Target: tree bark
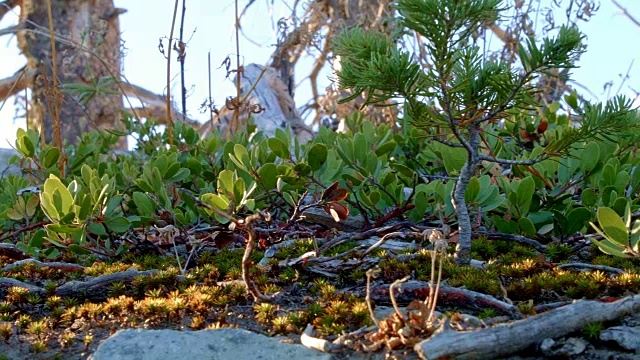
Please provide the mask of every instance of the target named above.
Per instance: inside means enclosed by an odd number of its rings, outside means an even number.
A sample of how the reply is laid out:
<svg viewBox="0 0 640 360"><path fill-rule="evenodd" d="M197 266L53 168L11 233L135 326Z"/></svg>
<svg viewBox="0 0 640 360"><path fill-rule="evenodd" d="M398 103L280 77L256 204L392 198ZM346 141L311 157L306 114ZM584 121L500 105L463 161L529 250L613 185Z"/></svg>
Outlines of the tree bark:
<svg viewBox="0 0 640 360"><path fill-rule="evenodd" d="M52 88L53 81L52 52L49 31L48 2L41 0L22 0L20 19L25 29L18 32L18 46L27 59L26 70L37 72L31 83L31 102L28 115L29 128L40 130L44 135L46 141L51 143L53 131L52 111L54 102L58 101L62 138L70 144L75 144L82 133L97 129L111 129L120 126L120 112L123 108L122 95L115 90L113 94L100 92L85 105L81 104L75 96L59 92ZM56 49L56 73L59 85L77 83L89 85L101 78L113 76L117 82L120 78L121 60L119 25L118 15L122 12L114 7L113 0L51 0Z"/></svg>

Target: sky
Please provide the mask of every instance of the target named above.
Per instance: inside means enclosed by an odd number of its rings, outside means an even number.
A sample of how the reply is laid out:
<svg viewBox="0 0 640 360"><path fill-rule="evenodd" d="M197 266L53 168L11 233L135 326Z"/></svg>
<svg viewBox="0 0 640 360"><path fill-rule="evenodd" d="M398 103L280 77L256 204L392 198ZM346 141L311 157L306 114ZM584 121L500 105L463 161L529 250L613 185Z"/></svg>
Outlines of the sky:
<svg viewBox="0 0 640 360"><path fill-rule="evenodd" d="M631 22L610 0L600 0L600 8L589 22L580 22L580 29L587 37L587 51L581 58L577 68L572 71L574 80L582 86L577 89L592 100L603 101L618 93L633 97L640 91L640 27ZM189 115L202 121L207 120L207 114L200 114L199 107L208 96L207 55L211 51L212 83L213 102L220 107L225 98L236 93L230 80L225 79L226 71L220 65L228 55L235 63L234 0L187 0L184 37L188 40L186 62L187 106ZM133 1L115 0L116 6L129 10L119 18L125 48L124 73L130 82L144 87L159 94L165 93L166 83L166 60L158 50L158 39L169 35L174 5L174 0L139 0ZM277 31L275 23L279 18L291 16L287 4L292 0L255 0L247 12L243 27L245 37L241 35L240 42L242 60L245 65L250 63L267 64L274 49ZM24 59L18 52L14 36L0 36L0 79L12 75L24 64ZM13 120L15 111L11 98L0 112L0 122L3 130L0 134L0 148L9 147L7 140L13 143L17 127L24 126L24 120ZM296 92L296 102L298 106L306 103L312 95L307 81L299 83ZM640 20L640 0L616 0L632 15ZM0 29L17 23L17 14L8 14L0 23ZM299 64L300 69L308 69L314 58L306 57ZM172 94L179 94L179 80L177 76L171 88ZM329 84L327 77L321 77L321 88ZM248 0L239 0L241 10L247 4ZM559 14L555 21L561 23L564 18ZM568 5L571 0L554 0ZM180 2L178 17L179 22L182 0ZM544 5L552 0L541 0ZM172 69L179 69L176 62Z"/></svg>

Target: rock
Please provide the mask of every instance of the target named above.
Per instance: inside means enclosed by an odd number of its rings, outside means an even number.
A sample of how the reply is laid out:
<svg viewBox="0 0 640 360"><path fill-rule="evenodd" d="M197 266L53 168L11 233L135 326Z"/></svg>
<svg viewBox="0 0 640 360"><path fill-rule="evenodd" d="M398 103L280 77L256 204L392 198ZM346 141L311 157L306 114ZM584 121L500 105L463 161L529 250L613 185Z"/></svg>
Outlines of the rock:
<svg viewBox="0 0 640 360"><path fill-rule="evenodd" d="M542 354L548 357L568 357L578 355L585 351L589 343L585 339L572 337L567 339L562 339L556 340L549 338L542 341L539 348Z"/></svg>
<svg viewBox="0 0 640 360"><path fill-rule="evenodd" d="M272 338L240 329L224 329L193 331L158 330L128 329L119 331L102 343L92 357L93 360L163 360L186 359L192 360L205 359L210 360L243 359L278 360L287 359L307 359L328 360L333 359L331 355L307 348L301 345L284 344L276 338Z"/></svg>
<svg viewBox="0 0 640 360"><path fill-rule="evenodd" d="M615 326L601 331L600 335L600 339L604 341L615 341L619 345L624 348L628 350L633 350L640 351L640 327L620 326Z"/></svg>

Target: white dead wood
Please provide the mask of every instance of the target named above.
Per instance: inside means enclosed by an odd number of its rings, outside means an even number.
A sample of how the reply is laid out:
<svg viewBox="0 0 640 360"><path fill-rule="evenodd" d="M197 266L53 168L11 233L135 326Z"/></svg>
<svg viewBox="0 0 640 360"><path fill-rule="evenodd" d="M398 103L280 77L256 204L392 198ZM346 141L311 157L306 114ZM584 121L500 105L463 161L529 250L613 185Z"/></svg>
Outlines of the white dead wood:
<svg viewBox="0 0 640 360"><path fill-rule="evenodd" d="M309 323L301 335L301 344L309 348L318 350L324 352L331 352L338 351L343 348L341 345L332 343L327 340L318 338L313 336L313 326Z"/></svg>
<svg viewBox="0 0 640 360"><path fill-rule="evenodd" d="M285 129L287 125L291 126L292 133L302 145L314 137L313 131L305 124L297 110L293 99L290 95L286 86L279 76L276 69L256 64L249 64L243 68L241 93L246 105L240 109L241 121L246 122L247 117L252 116L257 129L269 137L274 137L276 129ZM220 124L221 128L228 125L233 115L233 109L224 108L220 110ZM206 135L210 130L208 125L204 125L202 133ZM256 110L252 113L251 109Z"/></svg>
<svg viewBox="0 0 640 360"><path fill-rule="evenodd" d="M612 321L627 315L640 312L640 296L636 295L609 303L587 300L580 300L566 306L524 319L483 329L471 331L454 331L446 323L432 336L416 345L414 350L424 359L454 358L460 360L471 359L486 359L500 357L520 351L547 338L557 338L579 330L590 323Z"/></svg>
<svg viewBox="0 0 640 360"><path fill-rule="evenodd" d="M42 262L36 259L28 258L30 259L19 260L7 265L3 269L2 267L2 272L7 272L11 271L16 268L23 266L27 264L32 264L38 268L45 267L67 271L72 272L83 272L85 269L85 267L77 264L60 262Z"/></svg>

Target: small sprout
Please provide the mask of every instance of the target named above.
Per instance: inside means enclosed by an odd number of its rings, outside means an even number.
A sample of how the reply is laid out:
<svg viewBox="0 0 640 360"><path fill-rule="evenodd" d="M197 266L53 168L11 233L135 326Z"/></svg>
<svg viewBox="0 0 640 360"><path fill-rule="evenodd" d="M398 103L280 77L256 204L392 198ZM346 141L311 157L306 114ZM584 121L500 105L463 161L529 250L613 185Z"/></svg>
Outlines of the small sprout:
<svg viewBox="0 0 640 360"><path fill-rule="evenodd" d="M114 282L109 286L108 291L108 295L111 297L116 297L124 294L126 290L126 287L124 282Z"/></svg>
<svg viewBox="0 0 640 360"><path fill-rule="evenodd" d="M327 311L327 313L335 317L336 318L345 318L348 313L349 309L349 308L348 304L344 301L340 300L335 300L330 302L329 306L326 311Z"/></svg>
<svg viewBox="0 0 640 360"><path fill-rule="evenodd" d="M11 321L12 317L10 313L8 312L2 312L4 313L0 313L0 321Z"/></svg>
<svg viewBox="0 0 640 360"><path fill-rule="evenodd" d="M152 289L147 291L145 294L146 297L156 299L164 297L163 290L160 288L155 288L157 289Z"/></svg>
<svg viewBox="0 0 640 360"><path fill-rule="evenodd" d="M46 351L47 350L47 346L45 341L38 340L38 341L33 342L32 345L34 354L38 354Z"/></svg>
<svg viewBox="0 0 640 360"><path fill-rule="evenodd" d="M270 303L260 303L254 306L254 310L256 313L255 317L257 321L263 324L267 324L268 323L275 318L275 315L277 308L276 306Z"/></svg>
<svg viewBox="0 0 640 360"><path fill-rule="evenodd" d="M45 304L48 308L53 309L58 307L61 306L63 301L61 297L57 296L54 295L47 298L47 299L45 302Z"/></svg>
<svg viewBox="0 0 640 360"><path fill-rule="evenodd" d="M535 307L533 301L534 300L530 300L526 302L522 302L517 305L518 310L524 315L534 315L536 314Z"/></svg>
<svg viewBox="0 0 640 360"><path fill-rule="evenodd" d="M59 341L62 348L68 348L75 339L76 335L70 331L69 330L65 330L65 331L60 337Z"/></svg>
<svg viewBox="0 0 640 360"><path fill-rule="evenodd" d="M299 278L299 273L296 269L288 267L283 270L281 274L278 276L280 280L286 283L290 283L295 281L295 280Z"/></svg>
<svg viewBox="0 0 640 360"><path fill-rule="evenodd" d="M195 330L199 330L204 328L206 322L204 317L199 315L198 316L194 316L191 318L191 322L190 327Z"/></svg>
<svg viewBox="0 0 640 360"><path fill-rule="evenodd" d="M281 291L282 289L278 286L277 285L272 283L269 283L263 286L263 292L266 294L275 294Z"/></svg>
<svg viewBox="0 0 640 360"><path fill-rule="evenodd" d="M70 297L64 297L63 299L63 303L65 307L66 308L70 308L78 305L79 303L79 302L76 298Z"/></svg>
<svg viewBox="0 0 640 360"><path fill-rule="evenodd" d="M320 286L319 293L321 297L321 298L327 300L331 298L335 295L337 291L336 287L332 284L328 284L321 287Z"/></svg>
<svg viewBox="0 0 640 360"><path fill-rule="evenodd" d="M589 340L597 340L600 338L600 334L601 332L604 328L603 324L600 322L593 322L595 323L590 323L585 326L581 331L584 337L585 337Z"/></svg>
<svg viewBox="0 0 640 360"><path fill-rule="evenodd" d="M353 304L351 310L351 314L354 318L357 321L361 322L370 320L370 316L368 306L366 302L362 301L358 301Z"/></svg>
<svg viewBox="0 0 640 360"><path fill-rule="evenodd" d="M40 340L41 340L41 337L47 329L47 326L45 322L41 320L42 321L33 321L26 329L26 333L27 333L34 336Z"/></svg>
<svg viewBox="0 0 640 360"><path fill-rule="evenodd" d="M570 256L572 252L572 248L566 244L561 244L553 243L549 244L546 250L546 253L549 259L553 262L558 262L566 260Z"/></svg>
<svg viewBox="0 0 640 360"><path fill-rule="evenodd" d="M4 322L0 323L0 338L2 338L5 343L9 343L8 342L13 333L13 325L9 322Z"/></svg>
<svg viewBox="0 0 640 360"><path fill-rule="evenodd" d="M93 335L91 333L87 333L89 334L86 334L83 340L84 346L85 344L85 349L88 349L93 340Z"/></svg>
<svg viewBox="0 0 640 360"><path fill-rule="evenodd" d="M304 312L302 311L296 311L288 314L287 316L291 325L295 327L300 328L304 326L306 322L306 317ZM296 331L291 331L294 332L298 332Z"/></svg>
<svg viewBox="0 0 640 360"><path fill-rule="evenodd" d="M24 329L30 324L32 320L31 316L26 314L23 314L19 316L17 321L16 324L19 328Z"/></svg>
<svg viewBox="0 0 640 360"><path fill-rule="evenodd" d="M279 317L275 317L272 321L272 323L275 333L277 333L282 334L287 333L289 327L290 327L291 323L288 317L286 316L277 316Z"/></svg>
<svg viewBox="0 0 640 360"><path fill-rule="evenodd" d="M28 289L21 287L13 286L7 289L6 301L13 303L23 303L27 301L29 293Z"/></svg>
<svg viewBox="0 0 640 360"><path fill-rule="evenodd" d="M62 307L57 307L53 309L52 310L49 316L53 320L51 321L57 322L62 319L63 316L65 312L65 309Z"/></svg>
<svg viewBox="0 0 640 360"><path fill-rule="evenodd" d="M0 313L3 313L11 311L12 306L11 302L5 301L1 302L0 303Z"/></svg>
<svg viewBox="0 0 640 360"><path fill-rule="evenodd" d="M46 295L49 296L55 295L57 287L57 285L55 282L51 281L46 281L44 285L44 290Z"/></svg>
<svg viewBox="0 0 640 360"><path fill-rule="evenodd" d="M496 310L492 308L485 308L478 314L478 318L482 319L493 318L498 316L498 314Z"/></svg>
<svg viewBox="0 0 640 360"><path fill-rule="evenodd" d="M320 303L315 302L310 304L307 308L306 312L308 315L308 317L312 319L324 314L324 309Z"/></svg>
<svg viewBox="0 0 640 360"><path fill-rule="evenodd" d="M42 300L42 298L36 294L28 294L27 296L27 300L31 305L35 305L39 304Z"/></svg>

